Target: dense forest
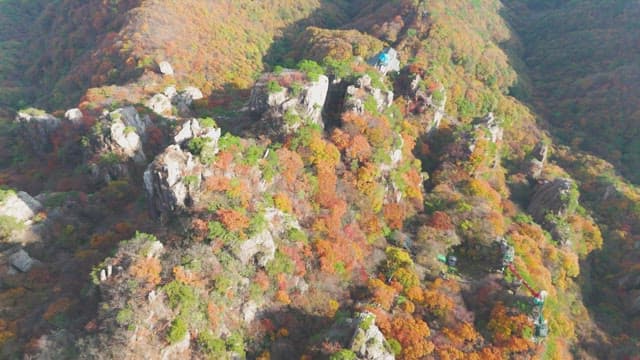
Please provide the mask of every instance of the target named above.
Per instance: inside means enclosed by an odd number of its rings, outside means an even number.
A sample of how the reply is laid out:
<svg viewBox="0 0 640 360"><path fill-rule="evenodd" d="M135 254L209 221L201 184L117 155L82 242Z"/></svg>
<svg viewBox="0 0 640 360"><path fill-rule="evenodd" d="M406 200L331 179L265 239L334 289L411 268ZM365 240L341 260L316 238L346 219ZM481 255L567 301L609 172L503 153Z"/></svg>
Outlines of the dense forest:
<svg viewBox="0 0 640 360"><path fill-rule="evenodd" d="M0 357L49 359L174 358L215 359L633 359L640 351L640 214L638 116L637 29L638 4L626 1L432 0L352 1L334 0L36 1L0 0Z"/></svg>

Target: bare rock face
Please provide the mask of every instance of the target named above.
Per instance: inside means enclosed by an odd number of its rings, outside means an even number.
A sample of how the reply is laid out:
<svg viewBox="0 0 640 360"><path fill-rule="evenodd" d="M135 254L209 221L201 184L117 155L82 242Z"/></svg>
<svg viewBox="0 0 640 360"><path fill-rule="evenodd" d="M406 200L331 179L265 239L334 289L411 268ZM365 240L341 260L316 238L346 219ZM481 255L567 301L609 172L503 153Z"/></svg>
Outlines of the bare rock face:
<svg viewBox="0 0 640 360"><path fill-rule="evenodd" d="M23 249L21 249L9 256L9 261L13 267L20 271L24 273L29 272L36 262L33 258L31 258L27 252Z"/></svg>
<svg viewBox="0 0 640 360"><path fill-rule="evenodd" d="M15 120L19 125L23 137L28 140L33 151L38 154L42 155L52 151L53 145L51 139L51 135L61 126L61 120L43 111L35 109L29 109L27 110L18 112Z"/></svg>
<svg viewBox="0 0 640 360"><path fill-rule="evenodd" d="M202 167L199 162L195 159L191 153L184 151L177 145L171 145L148 166L144 174L144 184L150 203L151 212L155 216L165 216L173 213L180 209L185 209L193 202L193 198L197 192L202 174ZM194 184L188 180L195 180Z"/></svg>
<svg viewBox="0 0 640 360"><path fill-rule="evenodd" d="M350 349L356 353L357 359L370 360L395 360L395 356L385 347L386 339L380 330L375 324L375 315L366 312L359 314L355 321L356 329L350 344Z"/></svg>
<svg viewBox="0 0 640 360"><path fill-rule="evenodd" d="M174 142L179 145L182 145L193 138L200 137L210 138L213 143L217 143L221 135L221 128L203 126L199 119L191 119L184 123L182 127L178 133L174 138Z"/></svg>
<svg viewBox="0 0 640 360"><path fill-rule="evenodd" d="M255 258L259 266L265 267L275 256L276 246L272 235L269 230L264 230L251 238L243 242L236 251L236 255L243 264L247 265L251 260Z"/></svg>
<svg viewBox="0 0 640 360"><path fill-rule="evenodd" d="M536 180L540 178L546 162L548 154L548 146L543 142L539 142L535 147L531 153L532 157L528 163L525 171L530 180Z"/></svg>
<svg viewBox="0 0 640 360"><path fill-rule="evenodd" d="M190 111L190 106L192 105L193 101L202 99L204 97L202 93L197 87L189 86L178 92L174 88L170 87L165 90L165 95L170 98L172 104L176 106L179 114L188 114Z"/></svg>
<svg viewBox="0 0 640 360"><path fill-rule="evenodd" d="M161 74L170 76L174 75L174 71L173 68L169 62L165 61L161 61L158 65L159 70Z"/></svg>
<svg viewBox="0 0 640 360"><path fill-rule="evenodd" d="M172 106L171 99L164 94L157 94L147 101L146 106L156 113L163 116L166 115L170 115L172 110Z"/></svg>
<svg viewBox="0 0 640 360"><path fill-rule="evenodd" d="M16 193L11 194L4 199L4 201L0 202L0 216L9 216L23 222L29 220L34 217L37 213L43 209L42 204L25 192L20 191Z"/></svg>
<svg viewBox="0 0 640 360"><path fill-rule="evenodd" d="M76 125L79 125L82 121L84 116L81 110L77 108L72 108L74 109L70 109L65 112L65 119Z"/></svg>
<svg viewBox="0 0 640 360"><path fill-rule="evenodd" d="M483 128L488 131L489 138L491 142L496 143L502 140L503 136L503 130L501 126L497 122L493 113L489 112L485 117L474 120L473 124L475 129Z"/></svg>
<svg viewBox="0 0 640 360"><path fill-rule="evenodd" d="M375 101L377 111L382 112L393 103L394 95L392 91L387 91L379 88L372 85L372 78L368 75L364 75L358 79L355 85L352 85L347 88L345 103L344 107L345 111L354 111L359 114L365 113L365 103L371 95Z"/></svg>
<svg viewBox="0 0 640 360"><path fill-rule="evenodd" d="M257 127L271 134L282 135L294 132L304 122L316 124L325 127L322 118L322 111L326 100L330 82L326 76L320 75L317 81L309 81L305 79L305 75L295 70L285 70L280 74L269 73L262 76L256 83L252 91L249 103L249 110L260 118ZM278 84L290 84L289 87Z"/></svg>
<svg viewBox="0 0 640 360"><path fill-rule="evenodd" d="M535 188L527 211L531 214L535 221L541 223L545 221L545 217L549 214L556 216L565 216L570 206L570 194L573 183L570 179L558 178L554 180L542 183Z"/></svg>

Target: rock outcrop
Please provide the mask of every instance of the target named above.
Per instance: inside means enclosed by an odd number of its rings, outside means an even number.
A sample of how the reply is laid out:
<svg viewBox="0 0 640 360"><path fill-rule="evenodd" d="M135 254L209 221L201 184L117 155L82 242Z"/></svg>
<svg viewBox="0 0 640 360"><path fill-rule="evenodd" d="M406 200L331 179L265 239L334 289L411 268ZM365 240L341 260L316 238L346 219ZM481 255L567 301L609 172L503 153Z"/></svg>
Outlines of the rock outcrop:
<svg viewBox="0 0 640 360"><path fill-rule="evenodd" d="M164 94L157 94L147 101L146 106L156 113L162 116L170 115L172 110L172 103L170 98Z"/></svg>
<svg viewBox="0 0 640 360"><path fill-rule="evenodd" d="M179 145L171 145L150 164L144 173L144 185L149 199L151 212L155 216L169 215L180 209L184 209L188 206L193 203L193 197L196 192L199 185L202 174L202 167L192 154L187 151L182 150ZM190 182L189 179L196 179L195 183Z"/></svg>
<svg viewBox="0 0 640 360"><path fill-rule="evenodd" d="M376 110L380 112L383 111L393 103L394 95L392 91L378 88L373 85L371 77L368 75L364 75L358 79L355 84L348 87L346 93L346 97L344 107L344 111L354 111L359 114L364 113L367 102L371 97L375 102Z"/></svg>
<svg viewBox="0 0 640 360"><path fill-rule="evenodd" d="M23 222L29 220L35 216L38 212L42 210L42 204L25 192L20 191L20 192L9 194L4 200L0 202L0 216L9 216Z"/></svg>
<svg viewBox="0 0 640 360"><path fill-rule="evenodd" d="M528 210L536 222L543 223L548 215L559 217L565 216L570 206L570 194L573 184L572 180L564 178L557 178L552 181L543 182L535 188L529 205Z"/></svg>
<svg viewBox="0 0 640 360"><path fill-rule="evenodd" d="M536 145L531 154L532 157L527 164L525 171L530 181L534 181L538 180L541 176L547 159L548 153L548 145L541 141Z"/></svg>
<svg viewBox="0 0 640 360"><path fill-rule="evenodd" d="M375 323L375 315L368 313L360 313L355 320L355 324L356 328L352 339L351 339L349 347L356 354L357 359L368 360L393 360L396 358L385 345L386 341L385 337Z"/></svg>
<svg viewBox="0 0 640 360"><path fill-rule="evenodd" d="M51 136L61 125L61 120L43 111L35 109L30 109L18 112L15 120L19 125L19 127L22 137L28 141L32 150L36 153L42 155L52 151L53 147Z"/></svg>
<svg viewBox="0 0 640 360"><path fill-rule="evenodd" d="M170 76L174 75L174 71L173 68L169 62L165 61L161 61L158 65L158 68L161 74Z"/></svg>
<svg viewBox="0 0 640 360"><path fill-rule="evenodd" d="M23 249L21 249L9 256L9 262L13 267L21 272L25 273L30 271L32 267L36 264L37 261L30 257L28 253Z"/></svg>
<svg viewBox="0 0 640 360"><path fill-rule="evenodd" d="M486 116L474 120L473 124L475 129L486 129L488 132L488 138L491 142L496 143L502 140L503 136L503 131L502 127L498 124L494 115L491 111Z"/></svg>
<svg viewBox="0 0 640 360"><path fill-rule="evenodd" d="M216 127L211 127L203 125L200 120L196 119L191 119L184 123L181 128L179 132L175 135L174 140L175 143L182 146L188 141L194 138L199 137L207 138L211 139L211 142L215 144L219 139L221 135L221 129Z"/></svg>
<svg viewBox="0 0 640 360"><path fill-rule="evenodd" d="M256 127L266 133L277 136L293 132L304 122L316 124L324 127L322 112L327 96L329 85L329 79L325 76L320 74L317 81L307 81L304 74L295 70L284 70L279 74L269 73L262 76L252 90L249 102L249 110L260 119ZM279 84L290 84L288 87Z"/></svg>
<svg viewBox="0 0 640 360"><path fill-rule="evenodd" d="M66 120L74 124L75 125L79 125L82 121L84 116L81 110L77 108L73 108L66 111L64 116Z"/></svg>

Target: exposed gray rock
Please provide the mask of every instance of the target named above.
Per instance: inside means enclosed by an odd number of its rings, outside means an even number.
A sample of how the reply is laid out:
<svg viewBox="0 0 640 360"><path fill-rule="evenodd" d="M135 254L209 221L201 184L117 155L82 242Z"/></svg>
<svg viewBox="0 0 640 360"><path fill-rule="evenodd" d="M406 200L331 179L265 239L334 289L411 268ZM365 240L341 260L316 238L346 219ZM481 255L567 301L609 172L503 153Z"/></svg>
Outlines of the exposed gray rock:
<svg viewBox="0 0 640 360"><path fill-rule="evenodd" d="M257 127L275 135L281 135L293 132L304 122L316 124L325 127L322 118L322 112L327 96L329 85L329 81L326 76L320 75L317 81L304 81L304 75L298 71L288 69L277 75L270 73L262 76L256 83L250 96L249 107L250 111L261 118ZM283 87L279 92L269 92L269 83L273 81L278 82L282 79L292 83L297 83L301 86L295 89ZM285 115L289 112L300 117L303 121L292 123L284 120Z"/></svg>
<svg viewBox="0 0 640 360"><path fill-rule="evenodd" d="M13 254L9 256L9 261L11 265L17 269L22 272L28 272L34 266L35 260L29 256L29 255L24 249L20 249L20 250Z"/></svg>
<svg viewBox="0 0 640 360"><path fill-rule="evenodd" d="M160 73L164 75L170 75L170 76L174 75L174 71L170 63L166 61L161 61L158 65Z"/></svg>
<svg viewBox="0 0 640 360"><path fill-rule="evenodd" d="M356 329L349 346L351 350L355 352L358 359L367 360L395 360L395 357L385 345L386 341L385 337L375 323L375 316L371 313L366 312L359 314L355 321Z"/></svg>
<svg viewBox="0 0 640 360"><path fill-rule="evenodd" d="M489 112L485 117L474 120L473 124L475 129L483 128L487 130L489 134L489 138L491 142L495 143L502 140L503 136L503 129L498 124L493 113Z"/></svg>
<svg viewBox="0 0 640 360"><path fill-rule="evenodd" d="M15 218L20 221L25 221L29 220L39 212L43 208L42 204L25 192L21 191L10 195L0 203L0 216L10 216Z"/></svg>
<svg viewBox="0 0 640 360"><path fill-rule="evenodd" d="M347 87L346 96L344 107L344 111L354 111L361 115L365 110L365 103L370 96L372 96L376 103L377 110L381 112L388 108L393 103L394 95L392 91L387 91L373 86L372 81L369 75L364 75L358 79L355 84Z"/></svg>
<svg viewBox="0 0 640 360"><path fill-rule="evenodd" d="M147 101L146 106L156 113L160 115L170 115L172 110L172 105L171 101L169 97L163 94L157 94Z"/></svg>
<svg viewBox="0 0 640 360"><path fill-rule="evenodd" d="M531 154L532 158L526 165L525 172L531 181L538 180L541 176L547 159L548 153L548 145L541 141L536 145Z"/></svg>
<svg viewBox="0 0 640 360"><path fill-rule="evenodd" d="M177 94L177 91L175 87L174 86L170 86L164 89L163 94L172 100Z"/></svg>
<svg viewBox="0 0 640 360"><path fill-rule="evenodd" d="M257 304L253 301L249 301L243 305L242 308L242 314L245 324L249 324L255 320L258 309L258 308Z"/></svg>
<svg viewBox="0 0 640 360"><path fill-rule="evenodd" d="M185 114L189 113L191 106L194 100L198 100L204 97L201 91L194 87L191 86L186 88L174 95L170 96L171 102L175 105L177 109L180 114Z"/></svg>
<svg viewBox="0 0 640 360"><path fill-rule="evenodd" d="M81 123L83 119L83 114L80 109L76 108L72 108L74 109L70 109L65 112L65 119L76 125L77 125Z"/></svg>
<svg viewBox="0 0 640 360"><path fill-rule="evenodd" d="M272 235L269 230L265 230L240 244L235 251L235 254L241 262L245 265L255 258L258 265L264 267L274 258L276 249L275 243Z"/></svg>
<svg viewBox="0 0 640 360"><path fill-rule="evenodd" d="M53 147L51 136L59 127L61 123L61 120L43 111L35 109L30 109L28 110L18 112L15 120L19 125L22 137L28 141L33 151L42 155L51 151Z"/></svg>
<svg viewBox="0 0 640 360"><path fill-rule="evenodd" d="M212 143L216 144L219 139L221 135L221 128L202 127L198 119L191 119L183 124L182 127L178 133L174 138L174 142L177 144L182 145L187 141L193 138L198 137L205 137L211 139Z"/></svg>
<svg viewBox="0 0 640 360"><path fill-rule="evenodd" d="M144 184L149 200L152 213L156 216L169 215L180 209L184 209L193 202L193 197L198 189L193 189L184 181L186 176L194 176L201 178L202 168L199 162L195 161L191 153L184 151L177 145L171 145L148 166L144 174Z"/></svg>

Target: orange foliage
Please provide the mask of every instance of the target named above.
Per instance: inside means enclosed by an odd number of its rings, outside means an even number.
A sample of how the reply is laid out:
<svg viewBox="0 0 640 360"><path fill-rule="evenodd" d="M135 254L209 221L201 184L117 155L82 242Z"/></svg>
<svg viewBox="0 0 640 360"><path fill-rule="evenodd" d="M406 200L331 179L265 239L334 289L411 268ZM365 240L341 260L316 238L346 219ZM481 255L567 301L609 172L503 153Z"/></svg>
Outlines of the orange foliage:
<svg viewBox="0 0 640 360"><path fill-rule="evenodd" d="M281 192L273 196L275 207L284 212L288 213L292 213L293 211L292 204L290 199L288 195L285 193Z"/></svg>
<svg viewBox="0 0 640 360"><path fill-rule="evenodd" d="M454 227L453 223L451 219L447 213L440 211L434 212L429 220L428 225L435 228L439 230L452 230Z"/></svg>
<svg viewBox="0 0 640 360"><path fill-rule="evenodd" d="M230 179L224 176L212 176L207 178L205 182L205 189L209 191L226 191L230 189Z"/></svg>
<svg viewBox="0 0 640 360"><path fill-rule="evenodd" d="M402 314L395 317L391 322L391 336L399 341L402 346L402 358L409 360L422 358L434 351L434 344L427 340L430 334L430 330L426 323L420 319L416 319L408 314Z"/></svg>
<svg viewBox="0 0 640 360"><path fill-rule="evenodd" d="M371 278L368 283L368 287L373 296L373 301L379 305L383 309L388 311L392 306L394 301L397 294L397 290L390 286L386 284L381 280L376 278Z"/></svg>
<svg viewBox="0 0 640 360"><path fill-rule="evenodd" d="M384 205L383 210L384 217L388 225L392 229L402 229L405 215L405 211L404 207L400 204L396 203L391 203Z"/></svg>
<svg viewBox="0 0 640 360"><path fill-rule="evenodd" d="M50 304L49 306L43 315L43 318L48 321L52 320L57 314L67 311L73 304L75 302L68 298L63 297Z"/></svg>
<svg viewBox="0 0 640 360"><path fill-rule="evenodd" d="M245 215L238 211L233 209L219 209L216 213L219 219L225 226L229 231L241 231L245 229L249 226L249 218Z"/></svg>
<svg viewBox="0 0 640 360"><path fill-rule="evenodd" d="M131 274L137 278L144 281L150 285L154 286L161 282L160 273L162 269L160 261L156 258L149 258L145 257L136 261L132 266L130 270Z"/></svg>
<svg viewBox="0 0 640 360"><path fill-rule="evenodd" d="M494 307L491 313L491 319L486 327L491 331L494 344L502 347L511 352L523 352L532 349L534 345L529 338L525 338L527 333L532 334L532 324L530 319L524 314L511 315L507 312L507 308L499 301Z"/></svg>

